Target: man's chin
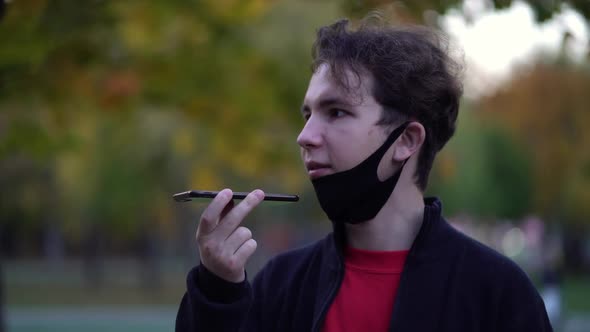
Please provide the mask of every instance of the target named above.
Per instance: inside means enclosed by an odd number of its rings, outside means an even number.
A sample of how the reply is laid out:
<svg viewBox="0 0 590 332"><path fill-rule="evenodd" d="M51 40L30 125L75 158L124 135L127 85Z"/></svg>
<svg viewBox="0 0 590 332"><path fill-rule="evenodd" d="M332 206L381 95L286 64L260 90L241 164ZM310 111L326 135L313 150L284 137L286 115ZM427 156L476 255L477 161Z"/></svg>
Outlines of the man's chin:
<svg viewBox="0 0 590 332"><path fill-rule="evenodd" d="M332 168L319 168L317 169L309 170L308 173L308 175L311 180L315 180L328 175L332 174L334 172L330 169Z"/></svg>

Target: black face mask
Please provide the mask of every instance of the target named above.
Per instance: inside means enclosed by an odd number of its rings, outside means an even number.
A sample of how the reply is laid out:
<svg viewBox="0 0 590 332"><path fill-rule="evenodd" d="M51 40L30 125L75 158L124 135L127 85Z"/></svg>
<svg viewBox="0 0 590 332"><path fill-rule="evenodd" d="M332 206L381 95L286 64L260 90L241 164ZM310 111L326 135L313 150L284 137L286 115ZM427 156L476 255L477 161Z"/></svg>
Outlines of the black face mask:
<svg viewBox="0 0 590 332"><path fill-rule="evenodd" d="M399 179L404 165L394 174L389 178L383 181L379 180L377 172L379 164L389 148L404 131L409 122L406 122L394 130L382 145L373 154L356 166L349 170L328 175L312 180L313 185L320 204L330 220L336 223L344 223L357 224L374 218L384 205L391 195Z"/></svg>

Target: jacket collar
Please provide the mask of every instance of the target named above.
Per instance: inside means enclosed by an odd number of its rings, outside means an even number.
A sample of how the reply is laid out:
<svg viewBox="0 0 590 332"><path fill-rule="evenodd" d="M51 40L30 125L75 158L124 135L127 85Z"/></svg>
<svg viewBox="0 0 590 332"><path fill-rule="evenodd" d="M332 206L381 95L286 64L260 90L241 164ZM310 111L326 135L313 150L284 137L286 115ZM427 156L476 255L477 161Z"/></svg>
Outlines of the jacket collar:
<svg viewBox="0 0 590 332"><path fill-rule="evenodd" d="M442 205L437 198L429 198L425 200L426 205L423 224L411 248L402 273L389 328L398 331L432 331L437 330L446 301L449 279L457 261L456 257L460 251L454 230L441 215ZM423 317L430 317L428 320Z"/></svg>
<svg viewBox="0 0 590 332"><path fill-rule="evenodd" d="M395 326L396 331L435 331L441 309L444 307L445 286L452 267L448 260L439 258L453 256L457 252L450 249L453 241L450 240L452 229L442 216L442 203L437 197L424 198L425 205L423 221L419 231L412 245L404 266L396 298L390 326ZM334 224L334 230L324 242L326 255L326 269L322 269L320 277L322 285L332 285L342 278L344 267L343 253L346 240L344 225L340 224ZM316 301L315 315L321 315L329 299L333 297L333 292L338 290L333 286L329 286L320 291L317 295L321 301ZM423 319L423 317L433 317L433 319Z"/></svg>
<svg viewBox="0 0 590 332"><path fill-rule="evenodd" d="M441 223L445 223L442 217L442 203L437 197L428 197L423 199L425 204L423 221L419 231L411 247L409 254L414 256L418 259L432 259L437 257L440 252L436 247L431 245L431 240L436 240L436 234L441 226L444 227ZM333 223L333 232L332 241L335 251L331 253L334 257L334 262L343 264L343 254L346 243L346 237L345 226L340 223Z"/></svg>
<svg viewBox="0 0 590 332"><path fill-rule="evenodd" d="M442 216L442 203L437 197L424 198L425 206L423 221L419 231L412 245L402 273L390 326L395 326L396 331L431 331L436 330L437 319L422 319L429 316L436 318L444 304L444 296L445 284L452 268L448 261L440 258L446 256L452 256L453 252L450 248L451 227ZM323 243L325 247L323 252L327 253L325 264L327 268L320 271L320 285L332 285L342 278L344 267L343 253L346 242L346 233L342 224L334 224L334 230ZM332 286L322 288L318 293L315 308L315 317L323 314L328 301L338 289Z"/></svg>
<svg viewBox="0 0 590 332"><path fill-rule="evenodd" d="M410 249L409 257L411 256L413 260L424 261L438 258L443 252L439 246L441 241L439 234L447 225L442 216L442 203L437 197L429 197L424 199L425 204L423 221L419 231Z"/></svg>

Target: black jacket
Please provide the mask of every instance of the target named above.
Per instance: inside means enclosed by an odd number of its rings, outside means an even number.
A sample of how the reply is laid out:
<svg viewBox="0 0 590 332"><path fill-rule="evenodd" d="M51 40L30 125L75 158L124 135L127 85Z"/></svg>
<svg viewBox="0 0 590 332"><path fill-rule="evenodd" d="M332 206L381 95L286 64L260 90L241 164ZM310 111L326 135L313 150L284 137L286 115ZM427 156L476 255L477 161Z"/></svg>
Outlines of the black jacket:
<svg viewBox="0 0 590 332"><path fill-rule="evenodd" d="M441 203L436 199L426 199L423 223L407 257L391 317L390 331L495 331L552 331L542 299L524 272L512 261L452 228L441 215ZM258 273L251 286L247 281L240 284L227 283L200 266L190 272L187 279L187 291L182 300L176 320L176 331L321 331L325 315L339 289L344 273L342 246L344 242L342 230L336 229L333 233L314 244L279 255L273 259Z"/></svg>

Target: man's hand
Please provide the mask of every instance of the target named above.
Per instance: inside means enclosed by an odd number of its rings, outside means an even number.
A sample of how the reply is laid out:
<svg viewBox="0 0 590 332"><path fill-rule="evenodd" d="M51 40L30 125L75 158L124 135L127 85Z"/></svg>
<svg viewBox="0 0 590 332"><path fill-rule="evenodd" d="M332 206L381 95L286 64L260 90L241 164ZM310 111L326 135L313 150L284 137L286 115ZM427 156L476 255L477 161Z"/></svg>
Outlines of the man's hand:
<svg viewBox="0 0 590 332"><path fill-rule="evenodd" d="M247 261L257 248L257 243L252 237L251 231L247 228L240 225L242 221L264 198L264 192L260 190L254 190L241 202L234 207L231 190L224 188L214 199L202 214L196 234L196 239L199 247L201 262L207 269L219 277L227 281L236 283L241 282L245 279L245 266Z"/></svg>

